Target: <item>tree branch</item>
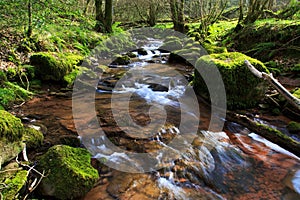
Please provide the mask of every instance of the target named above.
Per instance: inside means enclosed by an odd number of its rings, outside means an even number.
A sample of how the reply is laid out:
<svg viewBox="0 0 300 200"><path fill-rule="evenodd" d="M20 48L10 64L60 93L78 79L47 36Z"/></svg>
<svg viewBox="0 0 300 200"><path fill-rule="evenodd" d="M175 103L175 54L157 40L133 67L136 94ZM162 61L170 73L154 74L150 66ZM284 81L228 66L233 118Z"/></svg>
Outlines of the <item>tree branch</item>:
<svg viewBox="0 0 300 200"><path fill-rule="evenodd" d="M253 74L259 78L263 78L265 80L277 90L288 102L296 108L299 113L300 111L300 100L294 96L284 87L270 74L270 75L266 73L258 71L248 60L245 60L245 64Z"/></svg>

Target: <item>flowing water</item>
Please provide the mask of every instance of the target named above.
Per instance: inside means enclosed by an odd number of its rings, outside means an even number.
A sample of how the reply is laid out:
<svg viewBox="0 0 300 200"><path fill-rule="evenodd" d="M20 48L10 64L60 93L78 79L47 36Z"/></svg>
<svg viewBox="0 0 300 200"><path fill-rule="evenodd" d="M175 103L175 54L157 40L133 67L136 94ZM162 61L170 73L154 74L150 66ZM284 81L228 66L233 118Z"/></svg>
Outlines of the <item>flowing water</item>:
<svg viewBox="0 0 300 200"><path fill-rule="evenodd" d="M127 173L115 171L111 182L98 185L87 195L86 199L100 198L104 189L108 194L107 198L126 199L300 199L300 158L239 125L232 122L226 123L225 131L207 131L210 120L210 110L207 105L201 104L191 95L187 95L192 90L185 77L191 76L192 69L188 66L182 65L170 65L165 62L164 56L157 49L160 45L159 41L150 41L150 45L142 47L146 49L147 55L141 55L135 52L139 59L127 66L115 66L106 74L101 77L95 99L98 120L104 133L100 136L93 134L93 122L89 122L89 137L83 137L84 143L94 154L95 158L100 159L109 166ZM150 155L145 157L127 152L135 152ZM139 175L134 173L144 171L146 172ZM119 148L111 148L112 144ZM116 74L122 74L118 79ZM202 115L197 115L200 109Z"/></svg>

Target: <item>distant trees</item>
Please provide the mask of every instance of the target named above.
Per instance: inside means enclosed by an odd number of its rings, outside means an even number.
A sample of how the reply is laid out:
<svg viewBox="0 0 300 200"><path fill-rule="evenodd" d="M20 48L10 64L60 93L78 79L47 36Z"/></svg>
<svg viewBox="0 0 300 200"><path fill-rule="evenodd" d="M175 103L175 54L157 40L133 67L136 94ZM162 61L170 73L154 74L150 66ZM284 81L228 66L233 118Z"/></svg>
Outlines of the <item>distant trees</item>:
<svg viewBox="0 0 300 200"><path fill-rule="evenodd" d="M167 0L133 0L135 1L129 0L124 0L120 1L115 1L114 7L115 5L114 13L116 20L119 20L126 23L144 23L150 26L154 26L157 24L157 20L162 18L169 17L169 7L167 4Z"/></svg>
<svg viewBox="0 0 300 200"><path fill-rule="evenodd" d="M297 0L289 0L284 6L281 10L275 13L273 10L276 9L277 4L276 0L239 0L239 20L236 31L237 30L238 30L244 25L250 24L255 22L258 19L266 15L268 15L275 18L285 19L291 17L297 13L300 9L300 2Z"/></svg>

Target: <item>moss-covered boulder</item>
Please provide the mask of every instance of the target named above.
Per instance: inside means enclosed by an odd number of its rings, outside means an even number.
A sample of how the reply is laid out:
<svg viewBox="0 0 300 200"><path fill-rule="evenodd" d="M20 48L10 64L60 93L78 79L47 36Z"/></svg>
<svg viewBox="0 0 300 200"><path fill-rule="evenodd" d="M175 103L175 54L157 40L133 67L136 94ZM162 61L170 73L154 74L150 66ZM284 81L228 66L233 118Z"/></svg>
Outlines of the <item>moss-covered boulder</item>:
<svg viewBox="0 0 300 200"><path fill-rule="evenodd" d="M203 71L209 71L210 68L217 67L222 77L224 84L226 92L227 100L227 107L230 109L240 109L249 108L255 106L260 99L264 96L266 90L266 86L264 82L260 79L254 76L244 64L244 60L249 60L253 66L260 71L269 73L267 69L262 62L252 58L240 53L234 52L228 53L214 54L203 56L197 61L196 66L203 69ZM195 70L194 85L195 92L205 98L209 99L210 95L207 88L206 84L201 76L197 70ZM216 77L211 77L212 80Z"/></svg>
<svg viewBox="0 0 300 200"><path fill-rule="evenodd" d="M19 193L20 191L26 183L27 177L27 172L26 170L22 170L17 163L11 163L4 167L2 171L0 171L0 181L1 185L6 187L1 187L0 190L3 199L8 200L12 200L19 199Z"/></svg>
<svg viewBox="0 0 300 200"><path fill-rule="evenodd" d="M4 163L12 159L18 155L22 150L24 146L24 144L22 141L23 134L24 128L22 124L20 119L14 116L6 111L2 110L0 110L0 166Z"/></svg>
<svg viewBox="0 0 300 200"><path fill-rule="evenodd" d="M82 197L91 189L99 177L98 176L97 170L92 167L90 163L91 156L89 152L85 149L79 148L75 148L64 145L58 145L52 147L40 158L38 168L40 170L45 170L50 173L42 181L39 187L39 191L44 195L51 196L61 199L72 199Z"/></svg>
<svg viewBox="0 0 300 200"><path fill-rule="evenodd" d="M24 129L23 136L23 140L25 143L27 148L37 148L41 146L43 142L44 138L44 136L42 132L31 127L25 127Z"/></svg>
<svg viewBox="0 0 300 200"><path fill-rule="evenodd" d="M54 53L44 52L39 52L41 53L37 53L33 54L30 58L30 61L31 65L35 66L37 71L37 75L43 80L58 81L62 81L65 75L66 75L72 71L75 66L79 64L82 60L82 56L71 54Z"/></svg>

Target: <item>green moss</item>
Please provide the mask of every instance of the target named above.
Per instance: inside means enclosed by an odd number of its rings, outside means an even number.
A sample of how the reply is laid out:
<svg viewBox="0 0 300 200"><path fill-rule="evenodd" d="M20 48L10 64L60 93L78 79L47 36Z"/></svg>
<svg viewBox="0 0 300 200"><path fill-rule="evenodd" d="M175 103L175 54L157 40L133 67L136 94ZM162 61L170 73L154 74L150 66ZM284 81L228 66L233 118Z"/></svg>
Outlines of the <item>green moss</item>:
<svg viewBox="0 0 300 200"><path fill-rule="evenodd" d="M30 127L26 127L24 130L23 135L23 140L28 148L36 148L42 145L44 138L43 133L35 129Z"/></svg>
<svg viewBox="0 0 300 200"><path fill-rule="evenodd" d="M16 95L18 99L22 100L26 100L30 98L33 93L23 88L16 84L10 82L6 82L5 85L8 88L12 90L13 90Z"/></svg>
<svg viewBox="0 0 300 200"><path fill-rule="evenodd" d="M221 47L208 43L204 43L202 44L205 49L208 53L209 54L223 53L227 53L227 51L226 47Z"/></svg>
<svg viewBox="0 0 300 200"><path fill-rule="evenodd" d="M246 59L250 61L254 67L260 71L268 72L267 68L259 61L240 53L234 52L231 53L214 54L203 56L197 61L196 66L204 70L208 70L216 65L222 77L224 84L226 92L227 100L227 107L230 109L239 109L248 108L254 106L264 95L266 88L264 82L253 75L245 65L244 62ZM209 94L207 89L206 84L201 76L196 69L194 80L194 88L197 94L201 95L207 98L212 94ZM217 96L219 94L213 94ZM215 77L211 77L212 79Z"/></svg>
<svg viewBox="0 0 300 200"><path fill-rule="evenodd" d="M296 89L295 92L294 90L292 94L299 99L300 99L300 88L298 89Z"/></svg>
<svg viewBox="0 0 300 200"><path fill-rule="evenodd" d="M11 90L7 88L0 88L0 102L1 106L7 108L14 102L16 98L16 94Z"/></svg>
<svg viewBox="0 0 300 200"><path fill-rule="evenodd" d="M75 80L78 76L84 76L85 79L96 79L97 77L96 73L89 69L85 67L80 67L78 66L74 68L73 71L65 76L64 75L64 80L67 84L68 87L72 86Z"/></svg>
<svg viewBox="0 0 300 200"><path fill-rule="evenodd" d="M8 176L4 177L0 177L0 181L2 179L3 182L1 182L7 186L8 187L3 188L2 186L3 190L1 192L3 196L3 199L7 200L11 200L18 199L18 194L19 192L25 184L27 179L27 171L25 170L20 170L15 173L11 174Z"/></svg>
<svg viewBox="0 0 300 200"><path fill-rule="evenodd" d="M14 116L13 115L6 111L0 111L0 138L5 138L9 141L19 141L23 134L23 124L22 124L20 119Z"/></svg>
<svg viewBox="0 0 300 200"><path fill-rule="evenodd" d="M8 69L7 67L6 74L6 75L9 80L13 80L17 75L17 71L16 67L9 67Z"/></svg>
<svg viewBox="0 0 300 200"><path fill-rule="evenodd" d="M256 123L256 126L260 127L263 130L267 130L269 134L269 136L272 136L273 140L274 141L270 140L273 142L281 140L282 141L286 144L294 144L299 145L300 143L278 130L274 128L272 128L266 125L258 123ZM268 137L265 139L269 139Z"/></svg>
<svg viewBox="0 0 300 200"><path fill-rule="evenodd" d="M0 85L2 85L5 81L6 83L7 79L6 74L2 71L0 71Z"/></svg>
<svg viewBox="0 0 300 200"><path fill-rule="evenodd" d="M21 151L23 147L22 138L24 130L24 128L22 124L20 119L16 117L4 110L0 110L0 166L4 163L8 161L18 155Z"/></svg>
<svg viewBox="0 0 300 200"><path fill-rule="evenodd" d="M254 23L250 24L246 26L237 34L233 38L233 47L237 50L246 52L247 55L254 57L263 61L268 61L272 59L275 55L279 55L288 58L294 58L300 55L296 49L299 45L299 40L291 40L291 38L297 38L300 33L300 24L299 20L281 20L270 18L271 19L258 20Z"/></svg>
<svg viewBox="0 0 300 200"><path fill-rule="evenodd" d="M98 174L96 169L92 168L90 162L91 156L89 152L85 149L79 148L75 148L63 145L58 145L50 148L40 159L38 168L41 170L45 170L49 172L48 176L43 179L40 188L41 192L48 195L53 196L60 199L72 199L84 196L87 192L91 189L98 178Z"/></svg>
<svg viewBox="0 0 300 200"><path fill-rule="evenodd" d="M294 133L300 133L300 123L294 122L296 121L292 121L287 125L287 130L288 128L289 132Z"/></svg>
<svg viewBox="0 0 300 200"><path fill-rule="evenodd" d="M25 71L24 72L29 80L31 80L35 78L36 70L36 68L34 66L30 65L25 65L21 66L21 69Z"/></svg>
<svg viewBox="0 0 300 200"><path fill-rule="evenodd" d="M62 81L64 76L71 72L75 66L81 62L83 58L80 56L71 54L51 53L45 52L41 52L39 53L34 54L30 57L30 61L31 65L35 66L38 74L41 79L43 80Z"/></svg>
<svg viewBox="0 0 300 200"><path fill-rule="evenodd" d="M23 101L28 99L31 97L32 93L19 86L16 84L10 82L6 82L2 84L3 88L0 88L0 105L1 105L6 108L10 107L13 103L20 101Z"/></svg>

